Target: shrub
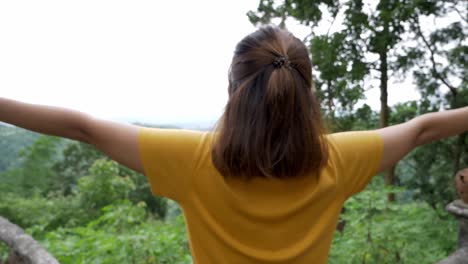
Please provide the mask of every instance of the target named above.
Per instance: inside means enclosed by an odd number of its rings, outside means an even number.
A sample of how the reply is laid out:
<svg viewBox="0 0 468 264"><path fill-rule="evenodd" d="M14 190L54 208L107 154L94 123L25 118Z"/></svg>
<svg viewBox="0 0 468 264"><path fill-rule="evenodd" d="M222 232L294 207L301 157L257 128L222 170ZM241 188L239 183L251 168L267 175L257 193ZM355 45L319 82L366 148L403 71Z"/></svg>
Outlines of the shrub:
<svg viewBox="0 0 468 264"><path fill-rule="evenodd" d="M182 215L167 224L159 220L147 219L144 202L135 207L128 201L120 201L119 203L104 207L102 216L85 227L78 227L70 229L60 229L48 234L42 244L62 263L100 263L104 264L119 263L141 263L145 264L156 263L191 263L191 259Z"/></svg>
<svg viewBox="0 0 468 264"><path fill-rule="evenodd" d="M391 203L387 202L387 192L382 185L375 188L369 188L360 194L349 199L345 206L347 210L341 217L346 223L344 233L336 232L329 259L329 263L377 263L416 263L434 263L446 257L456 249L457 223L453 217L440 210L436 211L425 202L414 201L401 204L395 202Z"/></svg>

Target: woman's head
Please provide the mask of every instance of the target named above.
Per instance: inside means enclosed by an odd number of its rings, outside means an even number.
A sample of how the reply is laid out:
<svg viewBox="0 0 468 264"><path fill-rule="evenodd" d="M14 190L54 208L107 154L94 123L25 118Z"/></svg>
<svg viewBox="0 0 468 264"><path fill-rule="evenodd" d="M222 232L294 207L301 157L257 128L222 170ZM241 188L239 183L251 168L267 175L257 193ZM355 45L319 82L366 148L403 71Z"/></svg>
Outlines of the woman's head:
<svg viewBox="0 0 468 264"><path fill-rule="evenodd" d="M319 105L312 92L312 69L307 49L303 43L287 31L270 25L259 29L241 40L236 47L229 73L229 99L219 125L212 155L214 165L224 176L238 176L250 178L258 176L283 178L298 176L320 168L327 161L327 147L323 136L324 130Z"/></svg>

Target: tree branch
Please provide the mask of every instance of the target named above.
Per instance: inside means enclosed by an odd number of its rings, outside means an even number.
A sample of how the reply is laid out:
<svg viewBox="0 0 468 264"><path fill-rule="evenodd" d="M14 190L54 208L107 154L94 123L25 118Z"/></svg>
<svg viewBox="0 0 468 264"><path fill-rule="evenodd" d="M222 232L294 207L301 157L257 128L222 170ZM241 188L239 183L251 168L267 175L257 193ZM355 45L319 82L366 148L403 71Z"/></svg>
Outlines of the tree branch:
<svg viewBox="0 0 468 264"><path fill-rule="evenodd" d="M466 22L468 22L468 19L464 16L463 15L458 9L457 10L456 4L455 2L454 4L451 8L460 16L460 18Z"/></svg>
<svg viewBox="0 0 468 264"><path fill-rule="evenodd" d="M416 33L422 40L430 52L430 58L432 65L431 72L433 73L434 77L438 79L450 89L451 92L455 97L458 93L457 88L449 83L437 70L436 65L435 59L435 55L436 51L435 52L435 47L432 47L422 32L420 25L419 20L417 17L413 17L414 23L416 27Z"/></svg>

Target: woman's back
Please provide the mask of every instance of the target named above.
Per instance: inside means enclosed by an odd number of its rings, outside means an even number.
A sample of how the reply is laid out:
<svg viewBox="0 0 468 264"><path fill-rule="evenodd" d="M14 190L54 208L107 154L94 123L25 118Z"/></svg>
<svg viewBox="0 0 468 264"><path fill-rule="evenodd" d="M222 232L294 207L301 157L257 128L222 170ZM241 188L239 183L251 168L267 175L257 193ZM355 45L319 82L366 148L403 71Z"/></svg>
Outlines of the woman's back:
<svg viewBox="0 0 468 264"><path fill-rule="evenodd" d="M328 162L319 172L299 177L282 179L257 177L248 180L238 177L223 177L213 165L211 155L213 133L175 130L143 129L140 132L140 147L145 170L155 194L168 197L179 202L183 210L187 224L192 253L195 263L232 263L312 263L326 263L333 235L343 203L351 195L361 190L378 170L382 154L383 142L376 132L358 132L334 134L327 137L330 156Z"/></svg>

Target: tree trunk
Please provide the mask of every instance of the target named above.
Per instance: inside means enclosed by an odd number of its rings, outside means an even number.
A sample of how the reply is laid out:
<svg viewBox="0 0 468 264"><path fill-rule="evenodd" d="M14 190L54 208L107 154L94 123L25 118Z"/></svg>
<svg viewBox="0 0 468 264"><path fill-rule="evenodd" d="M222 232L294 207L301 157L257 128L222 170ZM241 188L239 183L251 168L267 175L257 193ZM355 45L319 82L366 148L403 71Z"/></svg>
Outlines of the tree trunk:
<svg viewBox="0 0 468 264"><path fill-rule="evenodd" d="M463 149L465 146L465 141L467 134L468 133L463 133L457 137L457 142L454 147L453 170L453 175L455 175L460 169L461 156L462 156Z"/></svg>
<svg viewBox="0 0 468 264"><path fill-rule="evenodd" d="M386 171L385 172L384 177L384 181L386 186L393 186L395 182L395 172L396 166L394 166L392 167ZM395 201L396 197L395 198L395 193L391 192L387 194L387 200L391 202Z"/></svg>
<svg viewBox="0 0 468 264"><path fill-rule="evenodd" d="M385 45L380 52L379 56L380 60L380 90L381 94L380 99L381 103L380 116L380 126L381 128L389 126L389 119L388 96L388 64L387 57L388 47ZM395 181L395 166L385 172L384 179L385 185L390 186L394 185ZM388 201L395 201L395 193L388 193ZM383 34L388 36L388 23L384 23L384 27Z"/></svg>
<svg viewBox="0 0 468 264"><path fill-rule="evenodd" d="M335 117L333 105L333 100L332 85L331 80L327 80L327 103L329 120L328 124L330 129L331 129L331 132L337 132L336 129Z"/></svg>

